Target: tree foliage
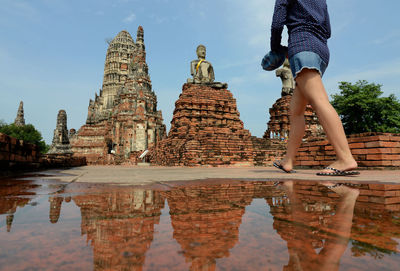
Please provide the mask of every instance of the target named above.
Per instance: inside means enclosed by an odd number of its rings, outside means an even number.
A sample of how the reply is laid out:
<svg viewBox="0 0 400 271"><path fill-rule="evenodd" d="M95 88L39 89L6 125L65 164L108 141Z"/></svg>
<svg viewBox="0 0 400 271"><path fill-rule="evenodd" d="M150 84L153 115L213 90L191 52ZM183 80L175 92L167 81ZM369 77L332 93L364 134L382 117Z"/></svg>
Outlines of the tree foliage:
<svg viewBox="0 0 400 271"><path fill-rule="evenodd" d="M332 104L337 111L342 120L346 134L350 134L368 132L383 132L400 133L400 101L392 94L388 97L380 97L383 93L381 90L381 85L370 83L364 80L352 84L348 82L340 82L339 85L340 93L332 95Z"/></svg>
<svg viewBox="0 0 400 271"><path fill-rule="evenodd" d="M12 137L37 145L38 145L39 149L41 153L45 153L48 151L49 147L45 142L42 137L41 133L35 129L35 128L32 124L28 124L23 126L17 126L14 124L7 124L2 121L0 121L0 132Z"/></svg>

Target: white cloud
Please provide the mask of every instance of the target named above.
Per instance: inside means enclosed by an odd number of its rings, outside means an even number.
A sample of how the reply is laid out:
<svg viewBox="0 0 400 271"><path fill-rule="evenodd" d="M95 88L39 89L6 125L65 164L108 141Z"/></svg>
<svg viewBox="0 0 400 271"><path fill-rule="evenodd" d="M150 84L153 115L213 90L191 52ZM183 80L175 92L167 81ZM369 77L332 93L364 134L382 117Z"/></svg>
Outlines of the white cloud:
<svg viewBox="0 0 400 271"><path fill-rule="evenodd" d="M125 23L129 23L133 22L136 18L136 16L132 11L127 17L123 19L124 24Z"/></svg>

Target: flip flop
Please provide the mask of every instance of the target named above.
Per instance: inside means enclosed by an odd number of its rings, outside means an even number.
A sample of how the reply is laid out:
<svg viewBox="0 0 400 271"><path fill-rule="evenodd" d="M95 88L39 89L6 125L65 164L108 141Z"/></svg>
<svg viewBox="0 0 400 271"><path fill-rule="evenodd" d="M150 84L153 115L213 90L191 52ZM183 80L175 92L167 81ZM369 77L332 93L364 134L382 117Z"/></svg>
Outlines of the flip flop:
<svg viewBox="0 0 400 271"><path fill-rule="evenodd" d="M345 171L339 170L331 167L327 167L323 169L331 170L333 172L320 172L316 173L316 175L321 176L345 176L358 175L361 173L357 171Z"/></svg>
<svg viewBox="0 0 400 271"><path fill-rule="evenodd" d="M273 162L273 166L285 172L286 173L294 173L297 171L291 170L289 171L284 169L282 165L279 163L281 162L277 163L278 162Z"/></svg>
<svg viewBox="0 0 400 271"><path fill-rule="evenodd" d="M347 183L336 183L333 185L326 186L326 188L331 189L342 186L345 186L353 188L357 188L361 187L361 184Z"/></svg>

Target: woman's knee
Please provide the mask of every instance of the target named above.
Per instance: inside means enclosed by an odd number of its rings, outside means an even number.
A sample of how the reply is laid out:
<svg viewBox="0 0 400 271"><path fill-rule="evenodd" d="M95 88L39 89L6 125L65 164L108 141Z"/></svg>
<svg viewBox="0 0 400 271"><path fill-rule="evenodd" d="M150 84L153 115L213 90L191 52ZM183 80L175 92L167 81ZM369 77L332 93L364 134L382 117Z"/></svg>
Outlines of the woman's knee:
<svg viewBox="0 0 400 271"><path fill-rule="evenodd" d="M324 87L322 80L318 71L311 69L303 69L301 73L296 77L296 82L303 95L310 105L314 107L320 105L324 104L329 103L329 99Z"/></svg>

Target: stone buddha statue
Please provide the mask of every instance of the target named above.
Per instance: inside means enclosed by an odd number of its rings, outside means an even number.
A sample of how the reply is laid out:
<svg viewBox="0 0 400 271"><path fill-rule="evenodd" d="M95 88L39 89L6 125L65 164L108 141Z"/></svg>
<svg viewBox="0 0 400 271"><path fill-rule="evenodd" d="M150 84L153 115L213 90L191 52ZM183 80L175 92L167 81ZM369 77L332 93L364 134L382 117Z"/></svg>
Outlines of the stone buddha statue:
<svg viewBox="0 0 400 271"><path fill-rule="evenodd" d="M204 84L212 87L219 88L227 88L227 84L219 82L214 82L215 78L214 71L213 67L211 63L205 59L206 57L206 47L203 45L199 45L196 50L197 55L198 59L191 61L190 66L191 74L194 78L188 78L187 83L198 84Z"/></svg>
<svg viewBox="0 0 400 271"><path fill-rule="evenodd" d="M276 76L281 78L282 82L282 89L281 96L292 95L295 87L295 81L294 81L290 66L289 60L286 58L285 62L284 62L282 67L276 70Z"/></svg>

